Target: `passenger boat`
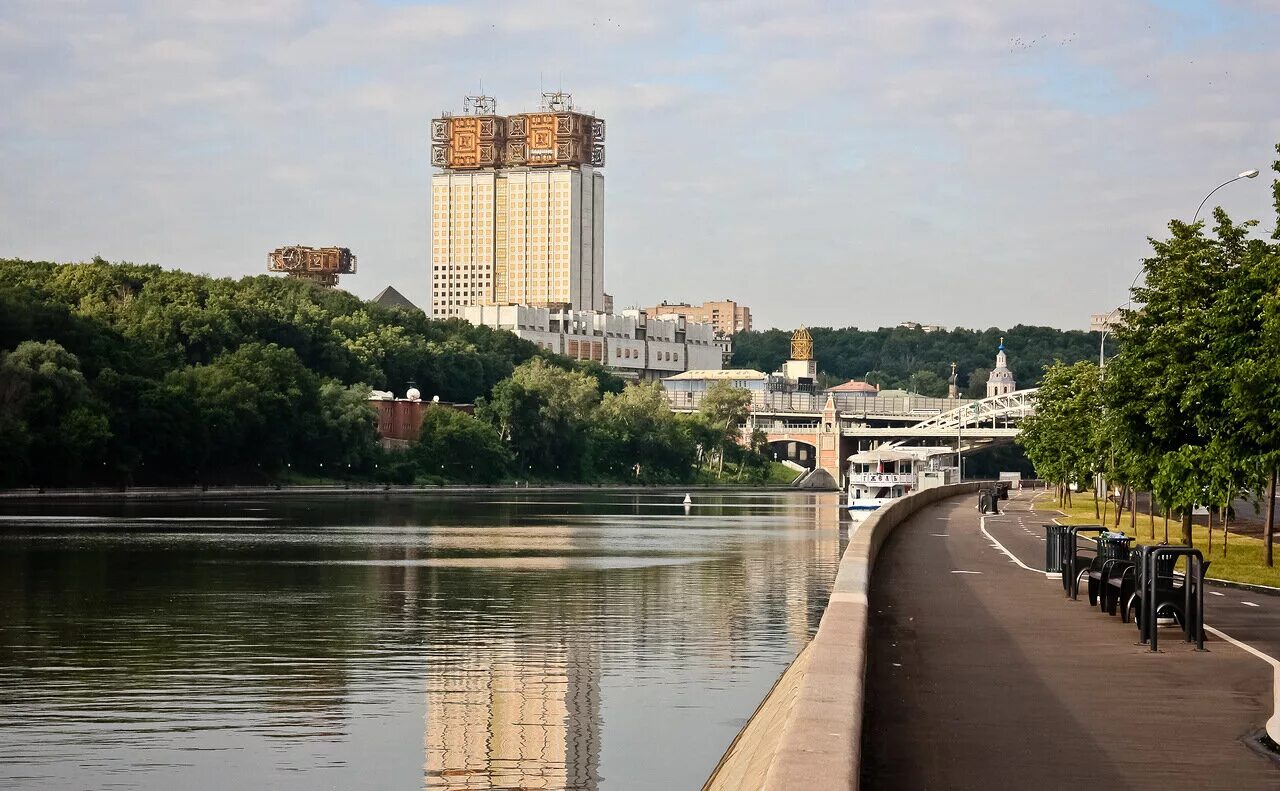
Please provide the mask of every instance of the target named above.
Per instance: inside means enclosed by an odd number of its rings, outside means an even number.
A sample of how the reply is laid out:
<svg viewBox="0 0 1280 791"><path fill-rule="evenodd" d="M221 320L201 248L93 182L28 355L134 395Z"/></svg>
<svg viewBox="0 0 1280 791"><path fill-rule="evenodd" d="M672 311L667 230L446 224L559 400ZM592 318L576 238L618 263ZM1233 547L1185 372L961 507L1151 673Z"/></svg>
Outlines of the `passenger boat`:
<svg viewBox="0 0 1280 791"><path fill-rule="evenodd" d="M912 453L896 449L882 448L858 453L849 457L848 482L846 507L854 517L864 516L890 502L911 492L916 484L915 468L916 458Z"/></svg>

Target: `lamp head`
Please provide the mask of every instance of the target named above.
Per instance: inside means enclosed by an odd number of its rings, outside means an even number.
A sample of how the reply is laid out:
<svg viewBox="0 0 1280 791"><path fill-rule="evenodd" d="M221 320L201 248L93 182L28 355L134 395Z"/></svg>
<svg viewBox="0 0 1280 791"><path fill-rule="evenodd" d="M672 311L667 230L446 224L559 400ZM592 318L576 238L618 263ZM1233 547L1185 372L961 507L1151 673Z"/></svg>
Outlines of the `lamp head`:
<svg viewBox="0 0 1280 791"><path fill-rule="evenodd" d="M1238 178L1248 178L1250 179L1255 178L1259 175L1259 171L1256 169L1250 169L1240 174Z"/></svg>

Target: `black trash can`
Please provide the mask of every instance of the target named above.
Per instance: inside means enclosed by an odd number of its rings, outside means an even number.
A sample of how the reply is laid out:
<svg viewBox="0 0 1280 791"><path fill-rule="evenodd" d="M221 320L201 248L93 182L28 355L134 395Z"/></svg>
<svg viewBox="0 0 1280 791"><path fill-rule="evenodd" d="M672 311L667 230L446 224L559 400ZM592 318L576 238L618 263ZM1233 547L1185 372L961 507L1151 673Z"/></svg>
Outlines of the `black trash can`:
<svg viewBox="0 0 1280 791"><path fill-rule="evenodd" d="M1100 561L1112 559L1130 560L1131 548L1134 538L1118 534L1105 534L1098 539L1098 557Z"/></svg>
<svg viewBox="0 0 1280 791"><path fill-rule="evenodd" d="M1067 528L1061 525L1049 523L1044 525L1046 536L1046 552L1045 571L1052 573L1061 573L1064 559L1064 539Z"/></svg>

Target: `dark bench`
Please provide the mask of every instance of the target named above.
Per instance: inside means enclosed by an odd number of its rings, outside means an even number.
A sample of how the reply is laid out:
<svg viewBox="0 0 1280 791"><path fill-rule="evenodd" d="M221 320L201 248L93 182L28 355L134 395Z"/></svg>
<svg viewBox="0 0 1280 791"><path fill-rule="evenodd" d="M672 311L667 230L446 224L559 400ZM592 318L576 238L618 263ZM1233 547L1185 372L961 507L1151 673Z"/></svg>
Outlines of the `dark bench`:
<svg viewBox="0 0 1280 791"><path fill-rule="evenodd" d="M1086 525L1084 526L1066 526L1060 536L1063 546L1061 553L1062 582L1066 596L1073 599L1078 598L1080 579L1094 567L1097 556L1096 548L1080 547L1078 539L1080 533L1100 533L1108 531L1106 527L1099 525Z"/></svg>
<svg viewBox="0 0 1280 791"><path fill-rule="evenodd" d="M1109 607L1107 601L1111 591L1110 583L1113 576L1120 576L1125 569L1133 565L1130 557L1133 538L1116 534L1101 534L1097 541L1097 549L1094 559L1087 572L1088 582L1088 599L1091 606L1098 605L1103 612L1114 613L1114 609Z"/></svg>
<svg viewBox="0 0 1280 791"><path fill-rule="evenodd" d="M1201 650L1204 642L1203 617L1203 581L1210 565L1196 549L1179 545L1143 546L1135 572L1135 586L1126 608L1134 614L1141 641L1150 645L1152 651L1156 651L1158 638L1157 621L1162 615L1172 617L1183 630L1185 640L1195 642ZM1187 572L1183 575L1174 574L1177 559L1187 557Z"/></svg>

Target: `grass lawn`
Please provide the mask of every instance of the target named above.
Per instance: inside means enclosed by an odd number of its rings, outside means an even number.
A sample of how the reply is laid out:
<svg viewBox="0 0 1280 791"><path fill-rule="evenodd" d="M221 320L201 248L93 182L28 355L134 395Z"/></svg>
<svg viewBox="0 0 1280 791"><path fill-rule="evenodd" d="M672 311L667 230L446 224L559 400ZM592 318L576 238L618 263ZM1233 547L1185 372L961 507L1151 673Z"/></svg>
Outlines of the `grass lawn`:
<svg viewBox="0 0 1280 791"><path fill-rule="evenodd" d="M1204 525L1193 525L1193 543L1212 564L1208 572L1209 577L1226 580L1280 587L1280 565L1269 568L1263 564L1263 542L1259 539L1232 534L1229 538L1224 555L1222 528L1215 524L1213 532L1213 551L1208 551L1209 541L1208 530ZM1052 491L1045 495L1036 497L1035 510L1055 514L1064 510L1068 516L1059 519L1064 524L1100 524L1100 519L1095 519L1092 492L1073 492L1073 506L1059 509ZM1139 512L1136 525L1136 544L1162 543L1164 539L1164 519L1158 515L1155 519L1153 536L1149 515ZM1181 534L1181 522L1171 519L1169 523L1169 538L1171 543L1179 543ZM1120 532L1130 533L1130 517L1126 511L1121 520ZM1114 524L1114 509L1108 511L1107 523ZM1279 564L1280 550L1273 550Z"/></svg>

